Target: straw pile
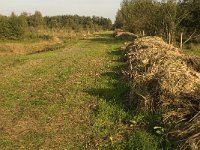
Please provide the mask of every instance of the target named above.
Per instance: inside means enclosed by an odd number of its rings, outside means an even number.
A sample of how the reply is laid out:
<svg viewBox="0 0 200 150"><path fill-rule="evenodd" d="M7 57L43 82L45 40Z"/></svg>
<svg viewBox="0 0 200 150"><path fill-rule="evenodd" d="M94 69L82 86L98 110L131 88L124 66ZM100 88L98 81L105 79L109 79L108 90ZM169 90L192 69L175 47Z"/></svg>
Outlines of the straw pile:
<svg viewBox="0 0 200 150"><path fill-rule="evenodd" d="M138 36L134 34L129 32L125 32L121 30L115 30L114 35L115 37L123 40L133 41L134 40L137 38L138 38Z"/></svg>
<svg viewBox="0 0 200 150"><path fill-rule="evenodd" d="M183 142L182 143L179 148L182 149L190 149L197 150L200 146L200 71L200 65L199 58L188 57L179 50L171 45L166 44L161 38L157 37L145 37L136 39L134 43L129 44L126 48L127 58L129 65L128 72L131 78L130 102L137 107L137 109L150 111L151 112L162 111L163 123L166 127L173 126L170 130L170 136L179 140Z"/></svg>

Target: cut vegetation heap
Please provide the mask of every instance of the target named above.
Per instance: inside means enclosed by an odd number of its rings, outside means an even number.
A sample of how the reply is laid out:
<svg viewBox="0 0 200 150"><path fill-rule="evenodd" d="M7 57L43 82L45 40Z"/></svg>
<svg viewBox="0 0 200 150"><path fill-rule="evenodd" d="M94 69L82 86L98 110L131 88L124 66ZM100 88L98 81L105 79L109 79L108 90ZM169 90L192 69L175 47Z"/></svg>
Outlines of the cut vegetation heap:
<svg viewBox="0 0 200 150"><path fill-rule="evenodd" d="M176 48L171 45L165 43L161 38L157 37L145 37L137 39L126 47L127 58L129 63L129 67L128 72L131 78L130 101L132 105L136 106L138 111L146 111L152 113L160 112L162 115L162 123L165 128L169 129L169 134L171 138L179 139L177 141L181 141L180 148L187 149L198 149L200 146L200 87L200 78L199 65L196 60L200 59L195 57L196 58L189 57Z"/></svg>
<svg viewBox="0 0 200 150"><path fill-rule="evenodd" d="M131 41L136 39L137 37L138 39L138 36L130 32L124 32L123 30L117 29L119 30L115 30L114 35L115 37L119 39Z"/></svg>

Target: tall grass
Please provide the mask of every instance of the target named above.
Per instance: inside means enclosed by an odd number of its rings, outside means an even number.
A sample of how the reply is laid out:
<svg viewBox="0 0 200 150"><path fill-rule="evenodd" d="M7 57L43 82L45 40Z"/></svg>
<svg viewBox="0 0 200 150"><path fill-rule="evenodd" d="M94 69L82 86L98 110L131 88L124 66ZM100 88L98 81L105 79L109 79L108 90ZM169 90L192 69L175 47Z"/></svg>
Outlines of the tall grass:
<svg viewBox="0 0 200 150"><path fill-rule="evenodd" d="M76 32L72 30L68 30L48 29L40 29L36 30L35 28L31 28L26 31L26 35L22 38L17 40L0 40L0 55L4 55L19 54L29 54L41 52L46 51L50 51L65 47L65 43L69 42L69 40L77 40L81 38L84 38L90 35L91 34L86 31L78 32Z"/></svg>

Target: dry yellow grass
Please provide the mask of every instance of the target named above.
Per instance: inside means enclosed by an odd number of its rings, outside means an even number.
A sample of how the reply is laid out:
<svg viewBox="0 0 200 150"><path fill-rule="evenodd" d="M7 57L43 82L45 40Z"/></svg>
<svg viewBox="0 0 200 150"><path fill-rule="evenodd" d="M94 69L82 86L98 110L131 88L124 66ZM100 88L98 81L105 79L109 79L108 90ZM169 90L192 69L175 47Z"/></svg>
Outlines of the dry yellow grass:
<svg viewBox="0 0 200 150"><path fill-rule="evenodd" d="M21 42L17 43L0 43L0 55L4 55L19 54L25 54L36 53L44 51L49 51L54 49L55 47L55 50L58 46L59 48L63 46L63 41L57 37L55 36L53 36L51 40L47 41L41 41L34 43L25 43Z"/></svg>
<svg viewBox="0 0 200 150"><path fill-rule="evenodd" d="M70 40L87 39L93 35L89 32L85 31L80 32L76 32L71 30L57 30L59 29L51 30L42 29L40 30L33 31L31 30L25 35L35 42L31 42L27 39L24 40L26 41L4 41L0 42L0 56L3 55L23 54L28 54L37 53L45 51L50 51L58 49L64 47L66 41Z"/></svg>

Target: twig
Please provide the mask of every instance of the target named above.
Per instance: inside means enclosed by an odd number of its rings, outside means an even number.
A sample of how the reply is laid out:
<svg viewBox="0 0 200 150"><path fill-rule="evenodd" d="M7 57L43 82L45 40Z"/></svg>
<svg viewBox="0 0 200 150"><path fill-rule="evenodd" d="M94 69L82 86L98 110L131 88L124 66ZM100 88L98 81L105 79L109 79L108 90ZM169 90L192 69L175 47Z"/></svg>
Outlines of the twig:
<svg viewBox="0 0 200 150"><path fill-rule="evenodd" d="M190 36L183 44L187 43L187 42L193 38L192 36L196 33L196 28L194 31Z"/></svg>

